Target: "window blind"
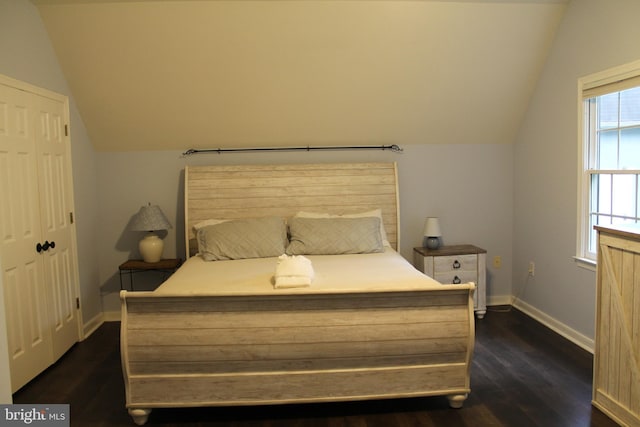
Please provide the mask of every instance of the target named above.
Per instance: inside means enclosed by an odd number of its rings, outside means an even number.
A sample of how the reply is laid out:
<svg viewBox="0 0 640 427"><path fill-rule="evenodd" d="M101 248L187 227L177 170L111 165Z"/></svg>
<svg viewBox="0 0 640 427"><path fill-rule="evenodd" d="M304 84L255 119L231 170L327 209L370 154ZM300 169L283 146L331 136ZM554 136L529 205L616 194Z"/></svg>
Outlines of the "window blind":
<svg viewBox="0 0 640 427"><path fill-rule="evenodd" d="M639 70L635 70L630 76L622 77L624 76L616 76L608 80L612 81L602 80L587 82L583 85L582 98L587 99L608 94L609 93L613 93L640 86L640 79Z"/></svg>

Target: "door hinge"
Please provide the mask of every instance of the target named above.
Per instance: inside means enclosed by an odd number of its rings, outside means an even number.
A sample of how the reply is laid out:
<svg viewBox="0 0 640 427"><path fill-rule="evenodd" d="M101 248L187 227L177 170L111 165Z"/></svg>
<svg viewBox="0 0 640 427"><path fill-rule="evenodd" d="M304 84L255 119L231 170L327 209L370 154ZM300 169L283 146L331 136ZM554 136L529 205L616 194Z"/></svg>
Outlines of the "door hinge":
<svg viewBox="0 0 640 427"><path fill-rule="evenodd" d="M80 307L80 300L77 296L76 301L76 307L79 311Z"/></svg>
<svg viewBox="0 0 640 427"><path fill-rule="evenodd" d="M69 214L70 224L73 224L74 223L74 219L73 212L70 212Z"/></svg>
<svg viewBox="0 0 640 427"><path fill-rule="evenodd" d="M64 126L65 132L65 136L69 136L68 124L65 124Z"/></svg>

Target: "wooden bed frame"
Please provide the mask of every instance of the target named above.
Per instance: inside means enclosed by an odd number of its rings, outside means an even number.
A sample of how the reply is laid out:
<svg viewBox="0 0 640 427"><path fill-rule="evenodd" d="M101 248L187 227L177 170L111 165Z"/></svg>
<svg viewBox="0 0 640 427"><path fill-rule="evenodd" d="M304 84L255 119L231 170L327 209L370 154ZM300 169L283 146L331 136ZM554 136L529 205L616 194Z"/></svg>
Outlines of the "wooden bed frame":
<svg viewBox="0 0 640 427"><path fill-rule="evenodd" d="M135 422L141 426L147 421L152 408L300 403L445 395L453 408L460 408L470 391L469 375L474 342L473 283L409 291L385 290L372 292L298 293L284 291L265 296L229 295L169 295L152 292L122 292L121 354L126 393L126 405ZM392 163L260 166L223 166L191 167L185 168L185 221L188 256L194 252L192 225L204 219L229 219L273 215L291 216L300 210L345 213L381 208L388 238L394 248L398 247L398 203L396 166Z"/></svg>

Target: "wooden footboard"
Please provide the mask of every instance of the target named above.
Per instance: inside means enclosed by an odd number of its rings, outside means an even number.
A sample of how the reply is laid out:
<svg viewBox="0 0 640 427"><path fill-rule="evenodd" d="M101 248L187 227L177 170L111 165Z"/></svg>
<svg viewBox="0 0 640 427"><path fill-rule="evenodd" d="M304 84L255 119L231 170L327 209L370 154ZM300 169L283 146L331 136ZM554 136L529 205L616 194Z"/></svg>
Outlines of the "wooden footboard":
<svg viewBox="0 0 640 427"><path fill-rule="evenodd" d="M470 390L469 372L474 343L473 284L464 284L423 291L256 296L163 295L150 292L122 292L121 353L126 392L126 404L136 424L144 424L152 407L166 407L267 404L371 399L439 395L448 395L452 407L460 407Z"/></svg>

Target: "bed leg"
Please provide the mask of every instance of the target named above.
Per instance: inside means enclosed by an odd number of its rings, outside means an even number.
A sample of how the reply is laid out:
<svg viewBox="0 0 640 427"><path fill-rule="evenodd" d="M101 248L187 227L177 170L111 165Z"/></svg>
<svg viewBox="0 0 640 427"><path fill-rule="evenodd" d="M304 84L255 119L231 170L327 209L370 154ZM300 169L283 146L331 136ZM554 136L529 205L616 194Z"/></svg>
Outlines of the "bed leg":
<svg viewBox="0 0 640 427"><path fill-rule="evenodd" d="M458 394L456 395L451 395L447 396L449 403L450 407L456 409L461 408L468 395L469 394Z"/></svg>
<svg viewBox="0 0 640 427"><path fill-rule="evenodd" d="M151 414L151 409L150 409L129 408L128 411L136 425L144 425L148 420L150 412Z"/></svg>

